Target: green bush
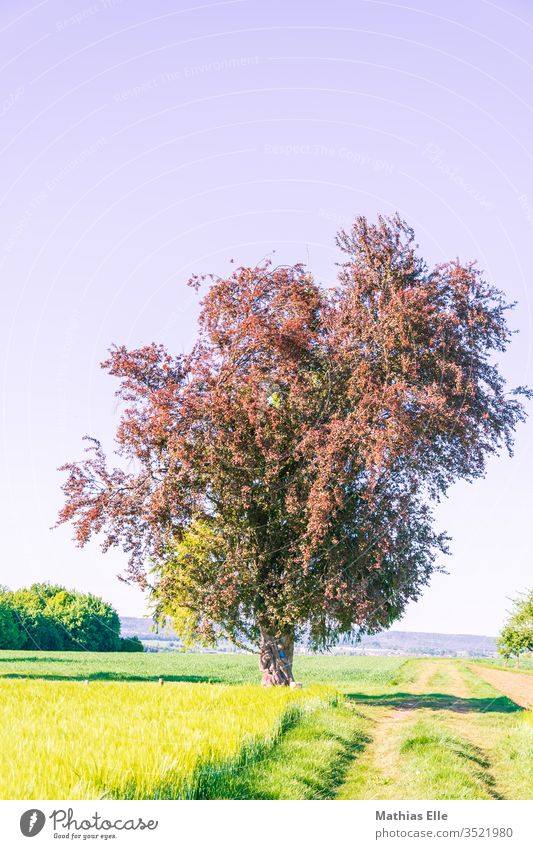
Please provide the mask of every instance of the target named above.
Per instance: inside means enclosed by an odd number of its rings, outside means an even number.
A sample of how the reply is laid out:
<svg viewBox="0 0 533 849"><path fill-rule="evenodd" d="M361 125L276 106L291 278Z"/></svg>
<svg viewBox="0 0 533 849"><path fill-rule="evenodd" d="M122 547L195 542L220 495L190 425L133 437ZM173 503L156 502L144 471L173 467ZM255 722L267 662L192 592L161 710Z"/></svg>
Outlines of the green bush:
<svg viewBox="0 0 533 849"><path fill-rule="evenodd" d="M6 625L5 635L0 637L3 642L12 639L12 643L4 648L59 650L120 651L120 621L117 613L112 606L96 596L68 590L61 586L45 584L34 584L14 592L4 591L0 594L0 605L9 611L19 626L19 637Z"/></svg>
<svg viewBox="0 0 533 849"><path fill-rule="evenodd" d="M120 638L120 651L125 652L143 652L144 648L143 644L137 636L126 638Z"/></svg>

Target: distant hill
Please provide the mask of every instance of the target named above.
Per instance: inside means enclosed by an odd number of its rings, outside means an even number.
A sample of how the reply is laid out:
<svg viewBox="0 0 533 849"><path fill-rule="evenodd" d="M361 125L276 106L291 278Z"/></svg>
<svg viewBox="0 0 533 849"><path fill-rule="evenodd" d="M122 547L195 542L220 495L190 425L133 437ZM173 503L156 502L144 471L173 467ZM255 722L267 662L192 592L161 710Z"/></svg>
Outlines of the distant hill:
<svg viewBox="0 0 533 849"><path fill-rule="evenodd" d="M448 634L417 632L406 632L390 630L373 636L364 636L358 646L363 653L368 654L379 653L409 655L415 654L426 655L490 657L496 653L496 641L493 637L478 635ZM341 644L341 650L349 647L345 644Z"/></svg>
<svg viewBox="0 0 533 849"><path fill-rule="evenodd" d="M411 655L483 657L492 657L496 652L495 638L486 636L455 634L445 634L418 632L406 632L390 630L376 635L363 637L359 643L342 642L333 650L333 654L400 655ZM137 636L143 641L148 649L166 651L179 649L181 644L176 634L172 631L156 634L152 628L153 624L150 619L127 617L121 617L122 635L126 637ZM229 643L222 641L219 647L221 651L233 650ZM300 646L298 650L301 654L306 652L305 646Z"/></svg>
<svg viewBox="0 0 533 849"><path fill-rule="evenodd" d="M143 640L166 639L167 636L156 635L153 630L153 622L148 618L124 617L120 617L121 627L121 636L128 637L136 636ZM168 639L177 639L174 635Z"/></svg>

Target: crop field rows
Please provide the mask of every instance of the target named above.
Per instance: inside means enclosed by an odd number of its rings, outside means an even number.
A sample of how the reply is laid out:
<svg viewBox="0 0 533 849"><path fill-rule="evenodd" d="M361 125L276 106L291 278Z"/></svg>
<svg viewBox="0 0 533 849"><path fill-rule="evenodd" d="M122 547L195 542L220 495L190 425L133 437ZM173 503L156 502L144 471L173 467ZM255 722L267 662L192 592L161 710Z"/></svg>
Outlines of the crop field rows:
<svg viewBox="0 0 533 849"><path fill-rule="evenodd" d="M461 660L358 657L297 657L295 672L304 689L260 688L255 657L237 654L137 654L0 652L0 799L101 798L470 799L531 798L533 780L533 675Z"/></svg>

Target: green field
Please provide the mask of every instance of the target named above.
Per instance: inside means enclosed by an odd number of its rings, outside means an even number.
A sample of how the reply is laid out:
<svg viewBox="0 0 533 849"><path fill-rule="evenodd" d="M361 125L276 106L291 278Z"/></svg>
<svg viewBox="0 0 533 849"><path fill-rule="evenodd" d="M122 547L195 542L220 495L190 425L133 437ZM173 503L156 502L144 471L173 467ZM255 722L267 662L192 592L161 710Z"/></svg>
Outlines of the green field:
<svg viewBox="0 0 533 849"><path fill-rule="evenodd" d="M324 656L296 658L294 676L305 684L302 690L261 689L255 657L238 654L123 654L0 652L0 798L46 799L105 798L465 799L532 798L533 714L482 679L483 666L455 660ZM531 675L524 674L515 681L531 683Z"/></svg>
<svg viewBox="0 0 533 849"><path fill-rule="evenodd" d="M504 670L510 670L533 673L533 658L531 655L525 659L520 660L519 665L515 659L510 659L506 665L502 659L485 659L477 662L481 664L481 665L498 668Z"/></svg>
<svg viewBox="0 0 533 849"><path fill-rule="evenodd" d="M239 684L257 684L259 680L258 663L256 656L234 653L221 654L168 652L154 653L120 653L0 651L0 678L46 679L51 680L156 681L161 677L170 682ZM387 658L324 656L302 656L295 659L295 676L305 684L317 682L349 687L355 682L368 677L373 681L387 681L405 662L405 658Z"/></svg>

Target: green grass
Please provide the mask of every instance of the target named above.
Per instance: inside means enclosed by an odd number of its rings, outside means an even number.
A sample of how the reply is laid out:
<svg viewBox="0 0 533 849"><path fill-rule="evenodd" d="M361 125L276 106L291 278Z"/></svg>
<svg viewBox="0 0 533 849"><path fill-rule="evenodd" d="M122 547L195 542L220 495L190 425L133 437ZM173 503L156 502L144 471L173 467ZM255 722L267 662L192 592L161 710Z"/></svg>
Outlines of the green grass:
<svg viewBox="0 0 533 849"><path fill-rule="evenodd" d="M233 654L146 653L50 652L16 652L0 651L0 678L15 678L60 680L123 681L137 682L144 681L157 681L161 676L167 681L194 683L214 683L237 684L257 683L258 677L257 659L251 655Z"/></svg>
<svg viewBox="0 0 533 849"><path fill-rule="evenodd" d="M435 722L419 721L410 728L409 733L405 735L400 745L402 767L405 776L409 776L411 798L464 799L482 799L497 798L494 789L495 781L489 770L490 765L483 751L462 737L452 735L443 731Z"/></svg>
<svg viewBox="0 0 533 849"><path fill-rule="evenodd" d="M339 798L398 799L528 799L533 791L533 723L531 714L497 691L459 661L440 660L413 660L404 668L412 686L406 687L401 675L394 684L378 694L353 694L353 703L373 719L372 742L350 768L338 793Z"/></svg>
<svg viewBox="0 0 533 849"><path fill-rule="evenodd" d="M516 660L510 660L507 665L503 660L498 658L471 661L481 665L504 670L505 671L533 672L533 657L521 659L518 666Z"/></svg>
<svg viewBox="0 0 533 849"><path fill-rule="evenodd" d="M0 651L0 678L15 678L61 680L138 681L157 681L161 676L167 681L195 683L254 684L260 681L257 656L235 653L221 654L173 652L161 653L24 652L20 651ZM405 658L378 658L351 656L297 656L294 665L295 677L305 684L316 682L327 683L342 689L349 689L355 682L385 684L405 664Z"/></svg>
<svg viewBox="0 0 533 849"><path fill-rule="evenodd" d="M294 676L305 684L303 690L261 689L256 656L236 654L123 654L0 652L0 798L203 798L312 799L348 798L381 799L527 799L533 791L533 716L480 678L471 662L443 659L344 656L296 657ZM163 688L153 682L165 678Z"/></svg>
<svg viewBox="0 0 533 849"><path fill-rule="evenodd" d="M261 689L256 657L238 654L141 654L0 652L0 798L19 798L24 787L24 798L223 798L231 787L241 798L258 797L331 798L348 762L363 743L363 720L349 707L337 704L336 692L357 683L358 688L381 688L397 674L404 659L347 657L297 657L294 674L306 684L303 690ZM153 682L165 678L163 688Z"/></svg>
<svg viewBox="0 0 533 849"><path fill-rule="evenodd" d="M503 702L500 693L484 680L479 678L471 668L463 665L462 674L471 693L480 701L487 700L492 709L470 715L454 714L448 721L448 727L459 729L475 745L482 748L490 765L490 770L496 781L497 789L502 798L513 799L531 799L533 790L533 711L523 710L508 698ZM441 722L445 723L445 718L441 717Z"/></svg>
<svg viewBox="0 0 533 849"><path fill-rule="evenodd" d="M369 741L366 718L342 701L307 713L298 722L294 723L281 735L277 744L269 749L249 768L236 773L221 789L216 798L237 799L278 799L293 800L316 799L332 799L345 778L346 772L352 761Z"/></svg>

